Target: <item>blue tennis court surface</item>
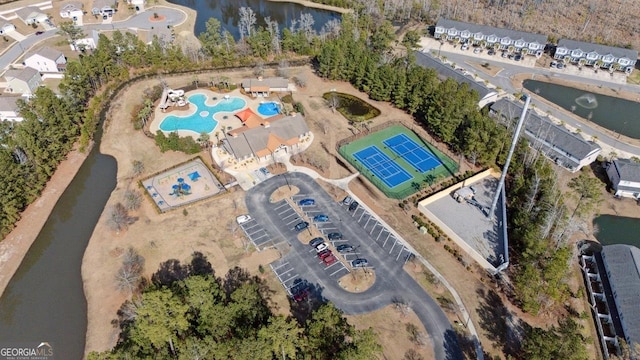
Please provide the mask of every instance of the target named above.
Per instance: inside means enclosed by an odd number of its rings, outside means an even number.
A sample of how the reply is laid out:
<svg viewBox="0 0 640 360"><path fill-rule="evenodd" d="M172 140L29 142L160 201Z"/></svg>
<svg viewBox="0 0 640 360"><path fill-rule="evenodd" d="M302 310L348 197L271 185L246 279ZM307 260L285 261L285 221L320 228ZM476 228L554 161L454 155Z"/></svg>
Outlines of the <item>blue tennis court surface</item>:
<svg viewBox="0 0 640 360"><path fill-rule="evenodd" d="M405 134L398 134L383 141L383 143L391 149L395 153L406 161L417 170L421 173L424 173L433 169L441 165L441 161L434 157L432 153L423 147L419 146L416 142Z"/></svg>
<svg viewBox="0 0 640 360"><path fill-rule="evenodd" d="M397 186L413 178L413 176L393 161L390 158L374 145L373 145L354 153L353 156L364 165L390 188Z"/></svg>

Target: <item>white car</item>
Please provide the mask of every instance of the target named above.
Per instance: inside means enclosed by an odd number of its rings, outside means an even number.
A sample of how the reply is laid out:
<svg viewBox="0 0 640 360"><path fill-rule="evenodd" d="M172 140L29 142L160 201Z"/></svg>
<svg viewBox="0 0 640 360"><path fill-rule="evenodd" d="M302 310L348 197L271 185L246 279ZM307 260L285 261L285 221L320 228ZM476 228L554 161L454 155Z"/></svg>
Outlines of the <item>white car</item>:
<svg viewBox="0 0 640 360"><path fill-rule="evenodd" d="M236 218L236 220L239 225L246 223L252 220L251 216L247 214L243 215L241 215Z"/></svg>
<svg viewBox="0 0 640 360"><path fill-rule="evenodd" d="M322 243L317 246L316 245L316 250L318 253L324 250L328 249L328 245L327 244L323 242L324 243Z"/></svg>

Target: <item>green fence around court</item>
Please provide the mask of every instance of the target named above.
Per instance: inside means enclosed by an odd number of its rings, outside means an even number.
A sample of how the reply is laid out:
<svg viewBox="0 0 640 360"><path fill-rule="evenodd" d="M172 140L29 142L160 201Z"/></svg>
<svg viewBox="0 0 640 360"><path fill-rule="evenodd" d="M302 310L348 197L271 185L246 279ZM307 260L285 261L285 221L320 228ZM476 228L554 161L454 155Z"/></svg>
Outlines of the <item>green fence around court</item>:
<svg viewBox="0 0 640 360"><path fill-rule="evenodd" d="M404 126L396 123L392 123L387 126L380 127L381 130L361 136L355 137L348 139L353 141L343 141L339 142L338 153L389 198L402 199L407 197L417 192L424 186L433 184L456 174L459 168L458 164L435 147L417 135L416 133ZM371 145L376 145L380 151L384 153L397 164L414 177L413 179L392 188L388 186L381 180L372 173L370 169L360 162L356 160L353 154ZM412 165L389 149L384 145L383 141L400 133L405 134L419 145L433 154L443 165L424 173L419 173L414 169Z"/></svg>

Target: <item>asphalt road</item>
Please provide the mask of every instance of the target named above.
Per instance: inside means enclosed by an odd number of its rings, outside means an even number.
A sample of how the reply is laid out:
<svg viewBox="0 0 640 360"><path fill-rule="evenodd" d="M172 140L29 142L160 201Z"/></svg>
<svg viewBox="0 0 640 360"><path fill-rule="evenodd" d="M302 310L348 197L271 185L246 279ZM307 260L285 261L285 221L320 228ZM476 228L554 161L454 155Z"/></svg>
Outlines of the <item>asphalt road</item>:
<svg viewBox="0 0 640 360"><path fill-rule="evenodd" d="M476 74L483 79L511 94L521 92L523 88L515 88L511 83L510 78L520 74L529 74L540 75L539 80L544 81L544 76L614 89L640 94L640 87L634 85L614 83L592 78L579 76L557 72L553 72L548 69L537 67L525 67L507 62L487 60L483 58L481 62L487 62L493 66L499 67L503 69L495 76L491 76L485 73L478 71L470 65L465 62L470 61L479 61L473 56L443 51L440 54L457 65L471 72ZM578 120L561 111L556 106L551 106L532 98L531 103L544 112L548 113L571 126L575 128L580 128L587 139L596 136L600 142L614 148L640 157L640 147L632 145L622 142L614 136L591 127L583 121Z"/></svg>
<svg viewBox="0 0 640 360"><path fill-rule="evenodd" d="M309 176L301 173L290 173L285 176L276 176L254 187L247 193L246 201L249 212L272 236L285 240L291 247L291 251L281 260L289 262L302 279L315 286L322 298L329 300L347 314L359 314L371 312L393 303L394 299L400 299L409 304L424 326L432 343L436 359L463 359L462 354L453 329L442 309L403 269L404 259L397 260L379 245L348 212L347 208L337 203ZM297 239L298 232L293 229L297 221L281 218L275 208L279 205L269 202L269 197L278 187L287 185L286 181L300 189L299 193L316 200L316 205L336 223L338 230L351 245L359 246L360 257L368 259L369 265L375 269L376 281L370 289L361 293L350 293L341 288L336 281L325 272L325 267L317 258L314 250Z"/></svg>
<svg viewBox="0 0 640 360"><path fill-rule="evenodd" d="M87 36L93 30L100 30L149 29L154 26L178 25L186 20L186 14L177 9L162 7L154 7L153 9L133 16L126 20L107 24L88 24L81 27ZM0 69L4 69L17 60L23 53L44 40L52 37L57 36L58 28L47 31L40 35L29 35L23 40L14 44L0 56ZM151 22L150 18L154 12L166 17L163 22Z"/></svg>

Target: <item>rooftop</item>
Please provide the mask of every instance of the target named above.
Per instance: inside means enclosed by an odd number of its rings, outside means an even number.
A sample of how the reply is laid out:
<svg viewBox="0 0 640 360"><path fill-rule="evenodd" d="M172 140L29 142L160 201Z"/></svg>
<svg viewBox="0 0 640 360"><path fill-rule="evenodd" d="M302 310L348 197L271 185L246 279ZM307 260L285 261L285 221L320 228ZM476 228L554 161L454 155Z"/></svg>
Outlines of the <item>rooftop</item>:
<svg viewBox="0 0 640 360"><path fill-rule="evenodd" d="M629 181L640 182L640 164L632 160L628 159L617 159L613 161L615 168L619 175L621 181Z"/></svg>
<svg viewBox="0 0 640 360"><path fill-rule="evenodd" d="M610 54L618 58L627 58L635 61L638 57L638 52L635 50L615 47L609 46L566 39L561 39L558 44L558 47L563 47L572 50L579 49L586 53L595 52L599 54L604 55Z"/></svg>
<svg viewBox="0 0 640 360"><path fill-rule="evenodd" d="M24 69L13 69L7 70L4 74L5 80L6 78L8 82L11 79L19 79L24 81L28 81L32 79L35 75L39 75L38 71L34 69L29 67L25 67Z"/></svg>
<svg viewBox="0 0 640 360"><path fill-rule="evenodd" d="M48 46L44 46L44 47L38 49L34 51L29 53L26 57L26 58L30 57L34 55L39 55L43 57L54 61L59 60L60 56L64 56L62 52L58 50L52 48Z"/></svg>
<svg viewBox="0 0 640 360"><path fill-rule="evenodd" d="M263 120L264 125L251 128L245 127L233 130L227 138L228 144L231 148L231 152L238 158L242 158L254 154L260 157L265 156L276 150L281 145L292 145L298 142L298 137L303 134L307 133L309 130L302 115L297 114L290 116L277 115Z"/></svg>
<svg viewBox="0 0 640 360"><path fill-rule="evenodd" d="M20 96L7 96L3 95L1 96L0 97L0 111L16 111L17 113L18 107L17 100L22 99L24 99Z"/></svg>
<svg viewBox="0 0 640 360"><path fill-rule="evenodd" d="M608 277L612 287L616 295L615 300L616 306L625 330L626 337L635 343L640 343L640 311L638 311L638 304L640 300L640 249L631 245L619 244L614 245L608 245L603 247L602 255L608 271Z"/></svg>
<svg viewBox="0 0 640 360"><path fill-rule="evenodd" d="M536 147L541 146L553 151L558 155L565 157L572 157L574 162L585 158L600 148L597 144L583 139L580 135L571 133L563 127L556 124L548 118L540 116L530 109L527 113L528 117L524 125L525 133L533 142L532 146ZM502 98L490 106L492 111L503 116L509 120L513 120L518 119L522 111L523 105L517 102Z"/></svg>
<svg viewBox="0 0 640 360"><path fill-rule="evenodd" d="M504 38L507 37L513 40L523 40L527 42L536 42L540 44L547 44L547 35L518 31L502 28L497 28L489 26L463 22L440 18L435 26L447 29L453 28L461 31L468 30L471 34L480 33L487 35L494 35L500 38Z"/></svg>
<svg viewBox="0 0 640 360"><path fill-rule="evenodd" d="M416 64L423 67L434 69L437 73L440 79L444 81L448 78L455 80L460 83L464 83L468 84L470 89L476 91L479 95L480 99L483 99L488 96L496 93L494 90L489 88L482 83L475 80L459 71L431 56L422 52L416 51L414 53L416 57Z"/></svg>
<svg viewBox="0 0 640 360"><path fill-rule="evenodd" d="M27 6L16 11L16 14L20 19L25 20L30 16L35 13L41 14L45 13L38 8L33 6Z"/></svg>

